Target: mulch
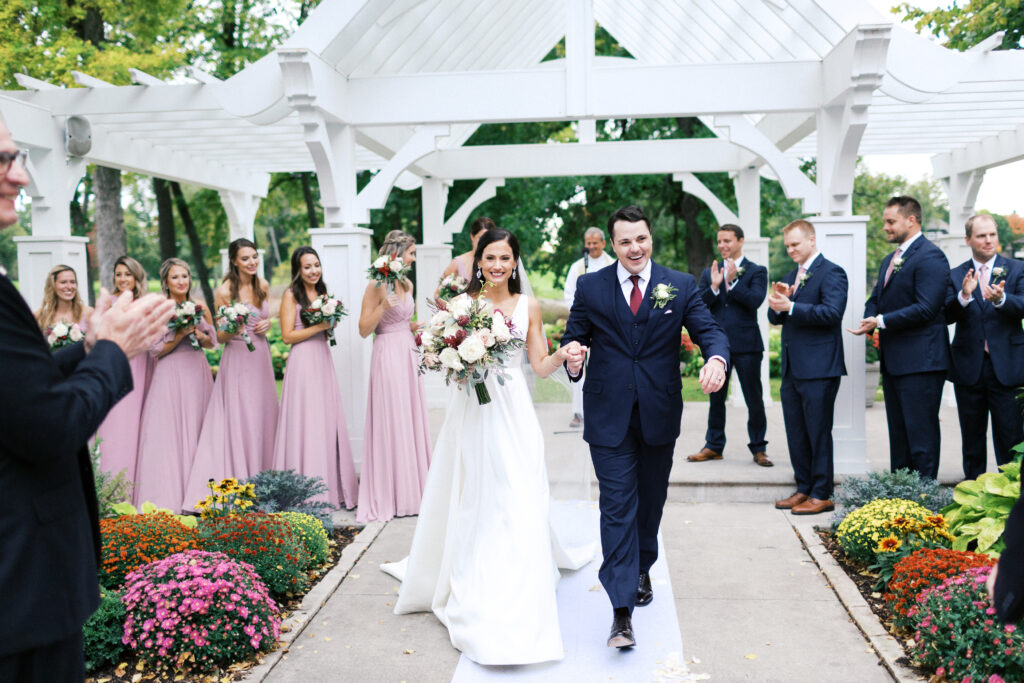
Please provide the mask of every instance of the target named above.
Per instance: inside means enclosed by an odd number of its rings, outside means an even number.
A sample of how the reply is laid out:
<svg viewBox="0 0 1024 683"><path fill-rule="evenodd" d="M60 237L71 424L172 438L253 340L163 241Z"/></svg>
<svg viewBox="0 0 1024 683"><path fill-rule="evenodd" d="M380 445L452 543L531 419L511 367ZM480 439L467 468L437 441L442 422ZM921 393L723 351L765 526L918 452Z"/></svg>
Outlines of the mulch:
<svg viewBox="0 0 1024 683"><path fill-rule="evenodd" d="M149 670L135 657L130 657L116 667L110 667L93 672L85 679L85 683L139 683L143 681L168 681L166 672ZM330 559L328 563L311 573L311 589L336 565L344 549L361 530L357 527L337 527L331 534ZM264 655L261 654L256 660L235 663L227 670L204 675L176 676L172 681L188 683L227 683L240 680L250 668L260 663ZM283 623L300 604L305 594L291 596L288 601L279 603Z"/></svg>

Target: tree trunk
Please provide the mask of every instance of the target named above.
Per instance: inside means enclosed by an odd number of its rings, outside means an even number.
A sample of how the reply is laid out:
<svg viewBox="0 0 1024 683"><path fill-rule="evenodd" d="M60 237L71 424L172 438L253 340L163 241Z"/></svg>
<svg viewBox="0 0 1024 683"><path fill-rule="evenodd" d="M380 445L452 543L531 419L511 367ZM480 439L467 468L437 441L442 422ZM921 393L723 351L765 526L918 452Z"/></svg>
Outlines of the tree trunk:
<svg viewBox="0 0 1024 683"><path fill-rule="evenodd" d="M686 242L688 271L698 279L704 268L709 266L716 256L708 238L704 236L697 219L702 203L693 196L684 194L680 202L679 214L686 226L687 232L687 238Z"/></svg>
<svg viewBox="0 0 1024 683"><path fill-rule="evenodd" d="M158 214L158 232L161 261L177 256L173 202L170 189L167 181L161 178L153 177L153 188L156 199Z"/></svg>
<svg viewBox="0 0 1024 683"><path fill-rule="evenodd" d="M210 275L205 263L203 247L179 183L172 180L169 184L178 212L183 224L190 243L193 259L196 269L196 275L211 315L215 315L213 290L210 285Z"/></svg>
<svg viewBox="0 0 1024 683"><path fill-rule="evenodd" d="M121 201L122 182L120 170L96 166L93 173L93 187L96 199L96 232L98 269L97 278L102 283L113 274L115 260L126 253L126 238Z"/></svg>
<svg viewBox="0 0 1024 683"><path fill-rule="evenodd" d="M88 204L88 185L84 182L79 184L70 203L70 215L72 226L72 234L80 236L87 236L88 230L86 213ZM91 306L95 306L95 298L94 275L88 247L85 252L86 260L86 272L84 276L86 284L86 303Z"/></svg>
<svg viewBox="0 0 1024 683"><path fill-rule="evenodd" d="M305 172L301 174L301 182L307 210L308 223L310 228L319 228L316 206L313 195L311 182L312 172Z"/></svg>

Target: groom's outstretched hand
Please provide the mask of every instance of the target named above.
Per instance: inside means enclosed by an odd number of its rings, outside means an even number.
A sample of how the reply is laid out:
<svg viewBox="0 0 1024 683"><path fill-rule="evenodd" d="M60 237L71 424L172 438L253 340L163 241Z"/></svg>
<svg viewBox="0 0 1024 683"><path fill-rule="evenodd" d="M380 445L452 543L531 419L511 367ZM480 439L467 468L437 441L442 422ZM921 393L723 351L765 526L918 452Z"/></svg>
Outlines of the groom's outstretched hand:
<svg viewBox="0 0 1024 683"><path fill-rule="evenodd" d="M726 368L724 363L718 358L711 358L702 368L699 375L699 379L703 392L706 394L714 393L722 388L724 384L726 376Z"/></svg>
<svg viewBox="0 0 1024 683"><path fill-rule="evenodd" d="M573 341L564 347L567 369L570 375L576 377L581 373L585 356L589 349L576 341Z"/></svg>

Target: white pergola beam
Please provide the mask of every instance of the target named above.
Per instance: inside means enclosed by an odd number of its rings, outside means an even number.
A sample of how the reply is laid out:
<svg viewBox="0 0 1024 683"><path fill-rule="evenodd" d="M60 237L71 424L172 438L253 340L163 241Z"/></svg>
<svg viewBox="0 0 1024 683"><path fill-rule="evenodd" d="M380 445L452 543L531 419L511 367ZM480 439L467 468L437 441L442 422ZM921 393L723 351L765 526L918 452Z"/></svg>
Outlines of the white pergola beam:
<svg viewBox="0 0 1024 683"><path fill-rule="evenodd" d="M937 155L932 158L932 164L934 175L939 178L947 178L958 173L965 173L977 170L982 170L1024 159L1024 123L1012 130L999 133L967 144L961 149Z"/></svg>
<svg viewBox="0 0 1024 683"><path fill-rule="evenodd" d="M692 195L702 200L711 211L719 225L730 223L739 225L739 217L730 209L705 185L694 175L690 172L674 173L673 180L680 182L684 192Z"/></svg>

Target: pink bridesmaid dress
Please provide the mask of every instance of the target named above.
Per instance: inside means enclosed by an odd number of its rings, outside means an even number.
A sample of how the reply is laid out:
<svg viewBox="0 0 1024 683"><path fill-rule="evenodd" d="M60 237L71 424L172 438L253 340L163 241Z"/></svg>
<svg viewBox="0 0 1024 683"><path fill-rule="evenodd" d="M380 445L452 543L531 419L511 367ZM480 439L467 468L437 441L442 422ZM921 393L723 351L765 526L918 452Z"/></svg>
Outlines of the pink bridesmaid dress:
<svg viewBox="0 0 1024 683"><path fill-rule="evenodd" d="M355 508L358 497L358 485L337 378L326 335L321 333L292 345L289 354L283 383L273 460L273 470L292 469L307 477L319 477L326 483L329 493L327 502L334 504L341 502L349 509ZM296 311L295 330L305 329L301 314Z"/></svg>
<svg viewBox="0 0 1024 683"><path fill-rule="evenodd" d="M209 403L182 503L185 510L193 510L195 503L209 494L208 481L234 477L240 481L272 467L278 405L269 344L265 335L257 335L252 328L258 321L268 318L269 304L265 300L260 310L249 304L250 309L257 313L248 323L248 333L256 350L250 352L239 335L233 336L224 346L220 366Z"/></svg>
<svg viewBox="0 0 1024 683"><path fill-rule="evenodd" d="M358 522L385 521L393 517L418 514L430 460L430 438L426 404L420 377L417 372L417 350L409 325L414 309L414 301L410 292L399 305L385 311L376 329L372 355L365 427L364 454L359 489Z"/></svg>
<svg viewBox="0 0 1024 683"><path fill-rule="evenodd" d="M148 501L177 512L181 511L186 482L191 467L213 385L212 373L204 351L195 350L186 337L156 364L142 416L138 463L134 478L136 482L133 499L137 506ZM154 357L175 335L169 329L149 350ZM198 325L201 331L213 337L216 349L215 328L204 320Z"/></svg>

